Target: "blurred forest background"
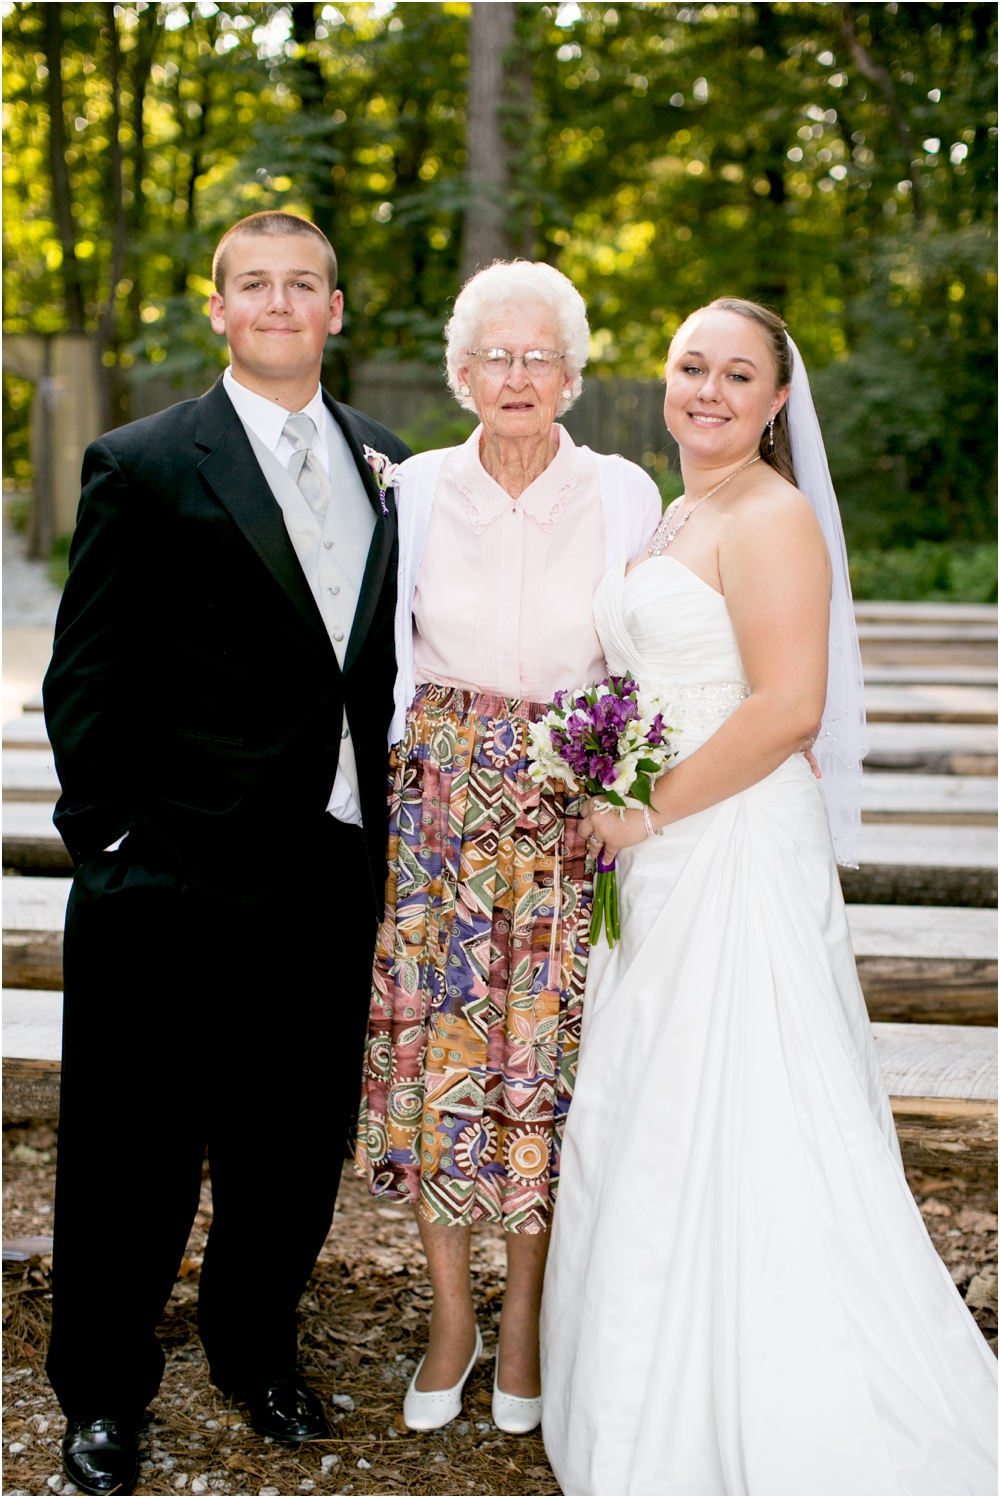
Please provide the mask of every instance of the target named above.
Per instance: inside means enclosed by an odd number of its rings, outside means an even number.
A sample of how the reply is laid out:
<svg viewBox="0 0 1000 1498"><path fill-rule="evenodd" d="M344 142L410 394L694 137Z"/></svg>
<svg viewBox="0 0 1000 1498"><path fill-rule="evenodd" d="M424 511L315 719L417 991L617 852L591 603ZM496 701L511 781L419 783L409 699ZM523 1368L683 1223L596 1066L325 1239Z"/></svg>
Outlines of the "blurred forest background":
<svg viewBox="0 0 1000 1498"><path fill-rule="evenodd" d="M334 240L348 312L343 334L331 342L323 376L335 395L350 401L358 370L394 364L432 387L440 368L443 325L464 274L496 253L545 258L567 272L588 301L593 335L588 381L660 380L671 333L692 308L721 293L758 298L782 312L809 365L850 545L856 592L865 597L996 599L996 5L967 3L489 4L26 3L2 4L5 114L5 333L89 334L106 426L140 412L148 382L177 382L170 400L207 387L225 359L205 316L212 246L238 216L274 205L307 214ZM15 509L33 479L28 427L32 385L4 375L5 499ZM457 408L438 405L404 432L416 447L457 440L469 429ZM679 491L665 445L651 441L642 456L668 495Z"/></svg>

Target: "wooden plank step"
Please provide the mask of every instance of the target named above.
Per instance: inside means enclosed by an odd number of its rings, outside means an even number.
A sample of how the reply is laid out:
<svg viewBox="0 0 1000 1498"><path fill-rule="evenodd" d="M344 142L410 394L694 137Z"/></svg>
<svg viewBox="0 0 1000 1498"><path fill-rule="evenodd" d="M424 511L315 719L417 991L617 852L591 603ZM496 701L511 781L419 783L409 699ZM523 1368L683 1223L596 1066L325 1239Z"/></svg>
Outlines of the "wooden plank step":
<svg viewBox="0 0 1000 1498"><path fill-rule="evenodd" d="M933 1023L995 1024L997 1017L997 921L989 909L911 907L887 905L848 905L847 912L861 982L872 1019ZM71 879L10 876L3 880L4 987L62 989L62 933Z"/></svg>
<svg viewBox="0 0 1000 1498"><path fill-rule="evenodd" d="M949 640L891 636L874 638L866 638L859 641L863 668L881 665L900 665L942 667L989 667L995 662L997 650L996 641L957 638Z"/></svg>
<svg viewBox="0 0 1000 1498"><path fill-rule="evenodd" d="M60 793L60 787L51 749L24 748L12 749L5 748L2 753L2 792L4 802L56 802Z"/></svg>
<svg viewBox="0 0 1000 1498"><path fill-rule="evenodd" d="M910 724L872 723L869 727L870 751L865 761L866 769L882 769L944 775L978 775L997 776L997 729L989 725L950 724L936 723Z"/></svg>
<svg viewBox="0 0 1000 1498"><path fill-rule="evenodd" d="M988 685L922 682L877 683L867 682L865 696L868 722L916 723L997 724L998 691ZM54 789L58 795L58 786L49 770L37 784L31 784L30 769L32 761L20 758L23 753L51 754L42 716L33 712L12 720L3 726L4 774L4 799L50 799Z"/></svg>
<svg viewBox="0 0 1000 1498"><path fill-rule="evenodd" d="M864 678L866 685L928 685L996 687L998 683L998 671L996 667L913 665L869 665L864 668Z"/></svg>
<svg viewBox="0 0 1000 1498"><path fill-rule="evenodd" d="M869 722L934 722L964 724L996 724L998 697L996 688L984 687L924 684L919 686L893 685L866 685L865 694L866 715Z"/></svg>
<svg viewBox="0 0 1000 1498"><path fill-rule="evenodd" d="M862 821L868 823L901 821L914 824L997 825L998 789L996 780L983 776L960 776L911 774L867 770L862 780L861 793Z"/></svg>
<svg viewBox="0 0 1000 1498"><path fill-rule="evenodd" d="M907 1107L933 1100L937 1103L991 1104L996 1111L998 1085L997 1032L991 1028L941 1025L912 1025L875 1022L872 1026L882 1068L891 1097L906 1103Z"/></svg>
<svg viewBox="0 0 1000 1498"><path fill-rule="evenodd" d="M894 601L876 601L854 600L855 617L859 624L863 622L889 622L959 624L996 624L1000 615L997 604L961 604Z"/></svg>
<svg viewBox="0 0 1000 1498"><path fill-rule="evenodd" d="M3 1059L59 1061L61 1057L62 992L11 989L3 991Z"/></svg>
<svg viewBox="0 0 1000 1498"><path fill-rule="evenodd" d="M965 1176L982 1170L985 1179L995 1179L997 1148L997 1031L983 1027L875 1023L872 1027L890 1095L898 1138L906 1165L930 1172L959 1168Z"/></svg>
<svg viewBox="0 0 1000 1498"><path fill-rule="evenodd" d="M3 900L3 986L12 988L61 990L63 985L62 953L65 910L72 882L69 878L50 878L7 876L2 880Z"/></svg>
<svg viewBox="0 0 1000 1498"><path fill-rule="evenodd" d="M4 1125L30 1120L54 1121L58 1120L61 1076L61 1064L57 1061L48 1061L3 1059L2 1068L3 1099L2 1116Z"/></svg>
<svg viewBox="0 0 1000 1498"><path fill-rule="evenodd" d="M859 847L859 869L839 871L846 901L853 903L942 906L995 907L997 903L997 835L990 827L909 825L904 823L862 825Z"/></svg>
<svg viewBox="0 0 1000 1498"><path fill-rule="evenodd" d="M69 853L52 823L52 806L40 803L15 802L3 804L3 867L27 874L44 875L54 874L61 875L72 871L73 865Z"/></svg>
<svg viewBox="0 0 1000 1498"><path fill-rule="evenodd" d="M997 921L991 909L945 908L849 904L847 911L859 977L872 1021L996 1026L997 1022Z"/></svg>
<svg viewBox="0 0 1000 1498"><path fill-rule="evenodd" d="M858 622L857 627L859 640L863 643L895 642L918 645L942 645L997 642L998 632L996 623L940 623L879 620L874 622Z"/></svg>
<svg viewBox="0 0 1000 1498"><path fill-rule="evenodd" d="M2 749L40 749L49 750L50 746L43 715L39 713L26 713L3 725L2 740Z"/></svg>

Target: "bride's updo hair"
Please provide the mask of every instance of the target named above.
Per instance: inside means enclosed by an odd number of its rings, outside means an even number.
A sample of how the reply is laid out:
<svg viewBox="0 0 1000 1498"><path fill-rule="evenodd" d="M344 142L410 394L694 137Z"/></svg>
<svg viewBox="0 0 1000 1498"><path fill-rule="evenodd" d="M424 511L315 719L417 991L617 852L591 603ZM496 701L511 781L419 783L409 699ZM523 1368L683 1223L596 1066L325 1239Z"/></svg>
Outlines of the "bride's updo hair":
<svg viewBox="0 0 1000 1498"><path fill-rule="evenodd" d="M792 351L786 333L786 325L779 315L763 305L746 299L734 297L723 297L716 299L701 310L718 310L733 313L755 323L762 331L772 354L776 371L776 388L781 389L791 385L793 369ZM797 487L793 461L786 401L775 419L772 449L769 429L765 427L760 443L760 456L787 480Z"/></svg>

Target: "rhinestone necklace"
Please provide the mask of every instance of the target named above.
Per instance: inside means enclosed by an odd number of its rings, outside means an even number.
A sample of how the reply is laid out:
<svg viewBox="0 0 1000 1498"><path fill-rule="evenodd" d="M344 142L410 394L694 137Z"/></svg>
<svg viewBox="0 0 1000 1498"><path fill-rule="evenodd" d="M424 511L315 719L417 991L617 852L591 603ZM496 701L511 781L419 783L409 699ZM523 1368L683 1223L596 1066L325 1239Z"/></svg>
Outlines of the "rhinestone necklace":
<svg viewBox="0 0 1000 1498"><path fill-rule="evenodd" d="M664 517L652 538L647 549L649 556L658 556L670 545L698 507L701 504L748 467L760 460L760 453L740 467L696 501L682 518L675 524L668 528L668 519Z"/></svg>

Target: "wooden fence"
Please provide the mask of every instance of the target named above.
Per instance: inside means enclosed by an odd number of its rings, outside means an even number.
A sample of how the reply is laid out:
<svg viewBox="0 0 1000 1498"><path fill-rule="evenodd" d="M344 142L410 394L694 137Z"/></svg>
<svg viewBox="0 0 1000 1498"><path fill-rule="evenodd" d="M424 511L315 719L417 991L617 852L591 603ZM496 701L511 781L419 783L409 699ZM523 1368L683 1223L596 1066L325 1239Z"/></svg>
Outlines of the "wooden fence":
<svg viewBox="0 0 1000 1498"><path fill-rule="evenodd" d="M585 380L583 393L575 406L562 420L575 441L601 453L616 452L649 468L661 468L677 450L663 423L663 384L631 380L606 380L594 377ZM443 416L460 411L438 371L427 365L370 361L355 365L349 403L395 431L411 429L435 414Z"/></svg>

